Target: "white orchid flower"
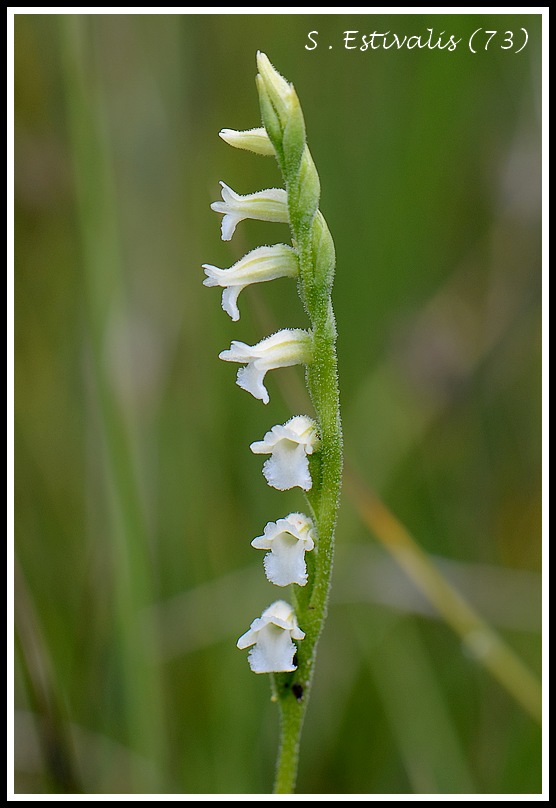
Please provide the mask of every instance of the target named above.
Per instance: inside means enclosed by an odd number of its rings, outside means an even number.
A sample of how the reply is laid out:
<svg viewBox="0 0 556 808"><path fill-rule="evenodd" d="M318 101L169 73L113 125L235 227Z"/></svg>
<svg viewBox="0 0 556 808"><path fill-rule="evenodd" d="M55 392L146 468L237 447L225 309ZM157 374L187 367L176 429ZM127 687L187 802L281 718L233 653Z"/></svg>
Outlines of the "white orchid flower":
<svg viewBox="0 0 556 808"><path fill-rule="evenodd" d="M269 403L269 395L264 383L264 377L268 370L300 364L307 364L311 361L312 337L308 332L301 329L283 329L252 346L236 341L232 341L231 348L220 353L219 358L228 361L243 363L247 366L239 369L237 373L237 384L265 404Z"/></svg>
<svg viewBox="0 0 556 808"><path fill-rule="evenodd" d="M266 575L269 581L278 586L287 586L291 584L297 584L303 587L307 582L307 570L305 560L305 552L313 550L315 545L314 525L311 519L301 513L291 513L287 517L279 519L275 522L270 522L265 526L263 535L256 538L251 542L252 546L257 549L269 550L264 559L264 566Z"/></svg>
<svg viewBox="0 0 556 808"><path fill-rule="evenodd" d="M261 127L241 131L229 129L222 129L218 134L225 142L234 147L250 151L263 156L273 156L275 152L271 142L265 129Z"/></svg>
<svg viewBox="0 0 556 808"><path fill-rule="evenodd" d="M294 249L284 244L279 244L272 246L265 246L254 249L228 269L222 269L204 263L203 268L207 276L203 282L205 286L217 286L224 287L222 298L222 307L234 321L239 320L240 316L237 304L237 299L241 291L250 284L268 281L283 277L297 277L299 270L298 260Z"/></svg>
<svg viewBox="0 0 556 808"><path fill-rule="evenodd" d="M289 219L286 190L273 188L246 195L240 195L235 192L221 180L223 202L218 201L211 204L212 210L224 214L221 226L222 240L226 241L231 239L238 223L245 219L253 219L267 221L288 223Z"/></svg>
<svg viewBox="0 0 556 808"><path fill-rule="evenodd" d="M287 490L297 486L306 491L313 487L309 469L308 455L312 454L319 445L319 440L315 422L306 416L295 416L284 424L275 426L265 434L263 441L258 441L251 444L251 451L256 454L271 454L270 458L266 460L263 466L263 474L269 485L279 490Z"/></svg>
<svg viewBox="0 0 556 808"><path fill-rule="evenodd" d="M297 670L292 660L297 649L292 640L302 640L306 634L299 628L293 608L286 601L280 600L275 602L262 613L261 617L254 620L249 630L237 640L237 648L244 649L254 645L250 652L248 659L252 671L257 673L287 672Z"/></svg>

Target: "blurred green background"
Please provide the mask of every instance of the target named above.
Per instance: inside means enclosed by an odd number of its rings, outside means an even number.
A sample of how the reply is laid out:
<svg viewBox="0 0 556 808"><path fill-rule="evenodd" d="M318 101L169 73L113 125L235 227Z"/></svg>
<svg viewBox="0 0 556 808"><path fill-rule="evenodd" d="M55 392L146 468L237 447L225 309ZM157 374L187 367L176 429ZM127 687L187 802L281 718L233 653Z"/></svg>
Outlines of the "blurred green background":
<svg viewBox="0 0 556 808"><path fill-rule="evenodd" d="M203 288L202 262L227 267L255 246L289 240L287 226L244 221L229 244L220 241L220 217L210 211L222 179L241 194L281 184L275 161L232 149L218 138L219 129L259 126L255 55L260 48L298 90L322 187L321 206L337 245L336 305L346 459L534 674L540 676L540 369L540 105L540 16L164 15L17 15L15 19L15 141L16 527L15 784L16 792L155 793L265 793L272 788L278 721L266 676L255 676L234 643L276 595L250 542L268 522L304 506L301 493L270 490L248 445L294 413L281 392L304 408L298 369L279 371L268 378L271 401L267 408L234 385L235 368L216 358L232 339L255 342L278 328L307 326L293 283L280 281L244 291L238 325L221 312L219 291ZM303 737L298 791L318 793L533 793L541 791L540 727L479 663L418 593L358 516L345 487L340 517L332 600ZM428 35L427 28L463 39L456 50L345 50L344 30ZM487 50L471 54L465 40L478 27L500 31ZM501 48L504 31L527 28L530 43L520 54ZM304 49L313 30L319 30L317 50Z"/></svg>

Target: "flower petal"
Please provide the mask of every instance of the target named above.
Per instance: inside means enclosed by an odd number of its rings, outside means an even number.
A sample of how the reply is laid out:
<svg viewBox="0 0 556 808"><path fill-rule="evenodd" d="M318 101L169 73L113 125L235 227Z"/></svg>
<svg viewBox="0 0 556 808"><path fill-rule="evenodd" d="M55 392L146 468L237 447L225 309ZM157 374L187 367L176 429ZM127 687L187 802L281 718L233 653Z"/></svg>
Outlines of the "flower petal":
<svg viewBox="0 0 556 808"><path fill-rule="evenodd" d="M312 486L312 481L309 470L308 458L304 446L288 440L281 440L274 448L272 455L263 465L263 474L268 484L278 490L284 491L295 487L299 487L307 492Z"/></svg>

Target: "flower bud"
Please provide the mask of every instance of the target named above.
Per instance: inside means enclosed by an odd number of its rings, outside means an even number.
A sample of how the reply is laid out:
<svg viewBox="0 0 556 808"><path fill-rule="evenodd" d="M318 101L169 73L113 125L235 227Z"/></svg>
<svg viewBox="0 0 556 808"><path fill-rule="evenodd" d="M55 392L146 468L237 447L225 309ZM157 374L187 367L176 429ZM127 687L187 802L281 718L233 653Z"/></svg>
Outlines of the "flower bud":
<svg viewBox="0 0 556 808"><path fill-rule="evenodd" d="M226 143L237 148L247 150L263 156L270 156L275 154L274 149L265 129L261 127L248 130L240 131L229 129L224 129L220 131L219 135Z"/></svg>

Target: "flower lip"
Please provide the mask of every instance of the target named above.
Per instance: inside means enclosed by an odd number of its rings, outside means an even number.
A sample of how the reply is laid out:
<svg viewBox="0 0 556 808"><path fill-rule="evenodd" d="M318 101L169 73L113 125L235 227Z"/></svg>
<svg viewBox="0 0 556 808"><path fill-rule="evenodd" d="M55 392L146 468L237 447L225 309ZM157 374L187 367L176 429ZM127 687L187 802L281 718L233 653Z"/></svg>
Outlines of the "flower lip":
<svg viewBox="0 0 556 808"><path fill-rule="evenodd" d="M269 395L264 383L265 374L269 370L300 364L307 364L311 361L312 345L312 335L301 329L283 329L270 336L253 346L237 341L232 341L230 349L221 352L218 357L226 361L232 361L247 365L237 371L237 384L265 404L269 403Z"/></svg>
<svg viewBox="0 0 556 808"><path fill-rule="evenodd" d="M301 513L291 513L286 517L273 522L269 522L265 527L263 535L256 538L251 542L252 546L257 549L269 550L264 560L265 572L269 581L278 586L287 586L291 584L297 584L303 587L307 582L307 570L305 560L305 553L314 549L315 543L314 525L311 519Z"/></svg>
<svg viewBox="0 0 556 808"><path fill-rule="evenodd" d="M315 422L307 416L295 416L284 424L275 426L266 433L263 440L252 443L250 447L252 452L256 454L271 454L270 458L266 460L263 466L263 474L269 485L279 490L288 490L294 487L299 487L306 491L311 489L313 483L310 474L308 458L318 447L320 443Z"/></svg>
<svg viewBox="0 0 556 808"><path fill-rule="evenodd" d="M272 604L262 613L261 617L254 620L251 624L250 629L237 640L237 648L244 649L254 645L249 654L249 663L254 673L286 672L296 670L293 660L296 648L292 640L302 640L306 634L299 628L294 611L290 604L282 600L278 600Z"/></svg>
<svg viewBox="0 0 556 808"><path fill-rule="evenodd" d="M221 225L222 240L227 241L231 239L238 223L245 219L252 219L276 222L289 222L289 217L286 190L273 188L246 195L239 195L221 180L222 201L217 201L211 204L211 209L218 213L224 214Z"/></svg>
<svg viewBox="0 0 556 808"><path fill-rule="evenodd" d="M224 287L222 298L222 307L229 314L233 321L237 321L240 316L237 304L237 299L241 291L247 286L253 283L263 282L282 277L296 277L299 272L299 268L297 256L294 249L282 243L277 245L258 247L250 252L228 269L223 269L207 264L202 264L207 276L202 283L206 286L217 286Z"/></svg>

